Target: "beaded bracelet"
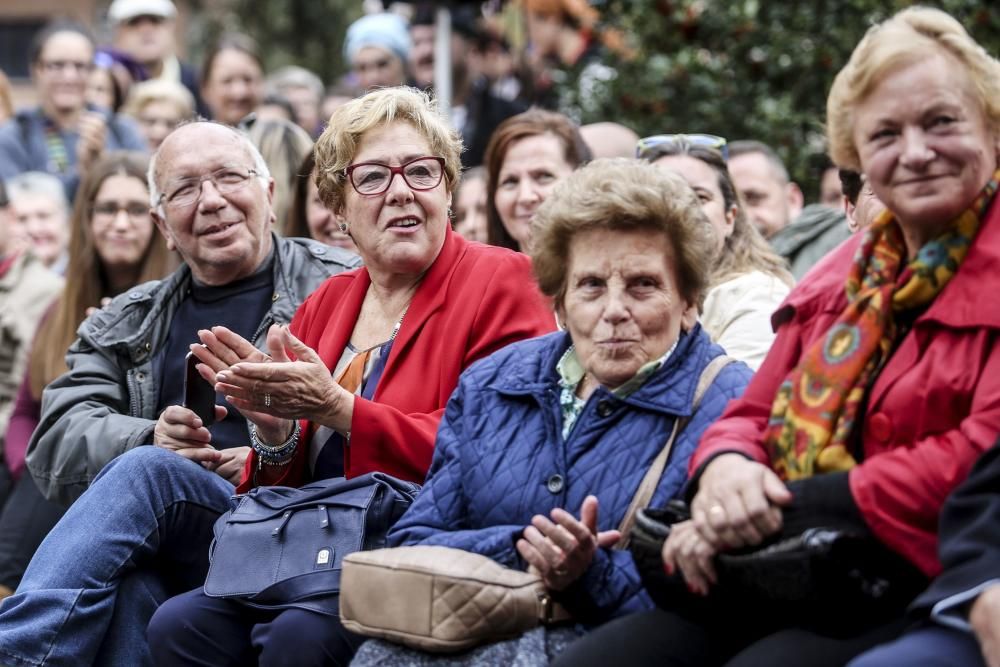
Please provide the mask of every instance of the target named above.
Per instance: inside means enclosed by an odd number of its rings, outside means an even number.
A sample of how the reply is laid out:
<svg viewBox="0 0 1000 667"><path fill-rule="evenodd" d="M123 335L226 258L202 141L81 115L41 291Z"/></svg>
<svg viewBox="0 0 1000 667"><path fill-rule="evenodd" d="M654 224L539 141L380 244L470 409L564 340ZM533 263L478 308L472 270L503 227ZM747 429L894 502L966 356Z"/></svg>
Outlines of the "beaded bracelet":
<svg viewBox="0 0 1000 667"><path fill-rule="evenodd" d="M278 466L286 464L291 460L296 450L301 429L300 424L296 419L292 432L284 442L277 445L270 445L262 441L259 436L256 425L251 422L250 429L251 447L257 453L259 460L270 465Z"/></svg>

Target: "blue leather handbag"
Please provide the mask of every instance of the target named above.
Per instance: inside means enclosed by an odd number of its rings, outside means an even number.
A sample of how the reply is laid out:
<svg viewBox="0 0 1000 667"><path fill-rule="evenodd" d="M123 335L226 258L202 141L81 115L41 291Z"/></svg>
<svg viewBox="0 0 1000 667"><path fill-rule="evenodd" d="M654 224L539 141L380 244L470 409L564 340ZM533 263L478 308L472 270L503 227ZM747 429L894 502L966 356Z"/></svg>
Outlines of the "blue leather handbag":
<svg viewBox="0 0 1000 667"><path fill-rule="evenodd" d="M328 615L338 615L341 566L344 556L355 551L382 548L388 531L413 501L421 486L377 472L350 479L334 478L299 487L259 487L233 498L234 508L220 517L214 527L214 538L210 551L210 566L204 589L207 596L234 599L251 606L266 609L300 608Z"/></svg>

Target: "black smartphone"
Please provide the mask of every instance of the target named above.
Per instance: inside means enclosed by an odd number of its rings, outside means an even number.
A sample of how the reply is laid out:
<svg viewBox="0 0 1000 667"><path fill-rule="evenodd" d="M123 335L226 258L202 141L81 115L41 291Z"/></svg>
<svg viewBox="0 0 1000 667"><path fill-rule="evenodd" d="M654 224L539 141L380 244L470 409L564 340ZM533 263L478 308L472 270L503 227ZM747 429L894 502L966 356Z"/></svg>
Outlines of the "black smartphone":
<svg viewBox="0 0 1000 667"><path fill-rule="evenodd" d="M190 409L201 419L205 427L211 426L215 420L215 388L199 374L196 366L199 361L190 351L186 356L186 361L185 365L186 371L184 386L184 400L183 407Z"/></svg>

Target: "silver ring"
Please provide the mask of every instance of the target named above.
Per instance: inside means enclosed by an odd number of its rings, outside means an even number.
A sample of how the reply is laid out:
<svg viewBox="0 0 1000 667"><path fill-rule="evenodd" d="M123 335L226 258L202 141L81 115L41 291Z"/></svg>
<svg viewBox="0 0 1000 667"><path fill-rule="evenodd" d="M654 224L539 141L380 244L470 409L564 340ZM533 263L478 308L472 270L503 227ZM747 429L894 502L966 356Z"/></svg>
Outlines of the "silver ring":
<svg viewBox="0 0 1000 667"><path fill-rule="evenodd" d="M557 576L562 577L567 575L568 571L564 568L554 568L553 573Z"/></svg>
<svg viewBox="0 0 1000 667"><path fill-rule="evenodd" d="M724 508L720 505L714 505L709 508L709 515L718 514L724 514L725 512Z"/></svg>
<svg viewBox="0 0 1000 667"><path fill-rule="evenodd" d="M266 407L270 407L271 405L271 396L269 393L265 393L264 396L264 406Z"/></svg>

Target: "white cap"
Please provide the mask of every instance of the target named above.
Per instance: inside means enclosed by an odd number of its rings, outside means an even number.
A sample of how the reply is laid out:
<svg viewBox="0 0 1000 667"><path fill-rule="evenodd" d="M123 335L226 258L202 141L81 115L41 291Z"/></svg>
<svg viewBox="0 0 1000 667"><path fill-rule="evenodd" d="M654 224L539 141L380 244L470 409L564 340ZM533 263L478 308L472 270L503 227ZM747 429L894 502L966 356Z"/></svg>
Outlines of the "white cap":
<svg viewBox="0 0 1000 667"><path fill-rule="evenodd" d="M108 12L109 20L114 24L126 22L140 16L153 16L165 18L172 18L176 16L176 6L169 0L114 0L110 6Z"/></svg>

